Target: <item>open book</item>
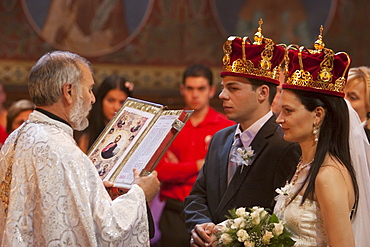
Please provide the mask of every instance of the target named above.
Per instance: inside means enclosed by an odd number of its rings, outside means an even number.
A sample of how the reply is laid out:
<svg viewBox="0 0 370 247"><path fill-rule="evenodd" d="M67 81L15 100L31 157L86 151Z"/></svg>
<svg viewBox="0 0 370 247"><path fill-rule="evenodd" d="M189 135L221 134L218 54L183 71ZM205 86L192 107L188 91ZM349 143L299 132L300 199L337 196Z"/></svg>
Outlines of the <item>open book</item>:
<svg viewBox="0 0 370 247"><path fill-rule="evenodd" d="M113 182L115 187L129 189L133 182L134 178L132 170L136 168L144 174L153 170L168 148L178 133L192 114L193 110L169 110L163 105L132 98L129 97L114 117L108 124L94 143L87 154L97 169L100 177L105 181L107 180Z"/></svg>

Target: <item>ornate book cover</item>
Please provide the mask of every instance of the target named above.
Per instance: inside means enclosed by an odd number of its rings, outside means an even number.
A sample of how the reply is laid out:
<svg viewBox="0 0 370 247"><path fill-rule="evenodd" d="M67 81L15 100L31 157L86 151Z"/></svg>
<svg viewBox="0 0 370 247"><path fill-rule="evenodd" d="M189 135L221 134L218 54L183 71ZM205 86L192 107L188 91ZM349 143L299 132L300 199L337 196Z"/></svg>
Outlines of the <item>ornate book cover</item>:
<svg viewBox="0 0 370 247"><path fill-rule="evenodd" d="M162 105L129 97L114 117L108 124L97 139L88 152L88 156L92 161L102 179L113 182L115 187L129 189L134 179L132 170L135 168L139 169L144 174L153 170L183 126L190 117L193 111L183 110L170 110Z"/></svg>

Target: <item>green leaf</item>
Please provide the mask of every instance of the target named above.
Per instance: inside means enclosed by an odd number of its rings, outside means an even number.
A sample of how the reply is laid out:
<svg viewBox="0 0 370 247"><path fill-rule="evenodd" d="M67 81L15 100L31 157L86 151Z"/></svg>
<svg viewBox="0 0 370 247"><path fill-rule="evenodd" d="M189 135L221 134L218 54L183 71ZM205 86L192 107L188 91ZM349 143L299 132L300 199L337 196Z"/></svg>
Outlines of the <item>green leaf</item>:
<svg viewBox="0 0 370 247"><path fill-rule="evenodd" d="M272 214L270 218L270 221L268 222L273 223L279 223L279 220L275 214Z"/></svg>
<svg viewBox="0 0 370 247"><path fill-rule="evenodd" d="M229 210L228 211L230 215L231 216L226 215L225 217L229 219L234 219L238 217L236 214L236 208L233 208Z"/></svg>

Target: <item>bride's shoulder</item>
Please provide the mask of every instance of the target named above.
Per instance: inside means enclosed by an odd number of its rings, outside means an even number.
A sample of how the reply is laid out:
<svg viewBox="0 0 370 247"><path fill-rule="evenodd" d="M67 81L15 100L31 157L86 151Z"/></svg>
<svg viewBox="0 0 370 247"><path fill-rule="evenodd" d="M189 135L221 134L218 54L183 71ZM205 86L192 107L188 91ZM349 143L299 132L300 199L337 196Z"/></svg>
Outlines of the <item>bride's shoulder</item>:
<svg viewBox="0 0 370 247"><path fill-rule="evenodd" d="M334 157L330 155L326 155L326 156L323 162L319 171L319 173L321 172L325 172L341 171L339 172L347 171L346 167L344 166L342 162L335 157Z"/></svg>
<svg viewBox="0 0 370 247"><path fill-rule="evenodd" d="M332 184L334 185L341 181L345 180L345 178L349 173L347 169L341 162L341 161L336 158L329 155L327 155L317 175L316 180L316 185L327 185Z"/></svg>

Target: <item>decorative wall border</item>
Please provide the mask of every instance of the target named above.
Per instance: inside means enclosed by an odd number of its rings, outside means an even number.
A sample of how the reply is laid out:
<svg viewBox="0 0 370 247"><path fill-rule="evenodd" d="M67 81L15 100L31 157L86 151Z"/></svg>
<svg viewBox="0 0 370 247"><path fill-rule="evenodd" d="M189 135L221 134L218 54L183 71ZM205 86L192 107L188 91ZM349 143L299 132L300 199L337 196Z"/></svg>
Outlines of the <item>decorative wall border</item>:
<svg viewBox="0 0 370 247"><path fill-rule="evenodd" d="M93 64L95 83L100 84L104 79L104 78L112 74L117 74L126 78L135 84L135 91L146 92L152 91L156 93L160 91L165 93L166 90L170 92L177 91L179 90L179 85L182 79L182 74L185 69L183 66L147 66L127 65L105 64ZM0 59L0 81L5 85L18 86L25 86L27 83L29 72L35 62L31 61L3 60ZM219 86L218 79L221 68L211 68L214 74L214 81L216 86Z"/></svg>

